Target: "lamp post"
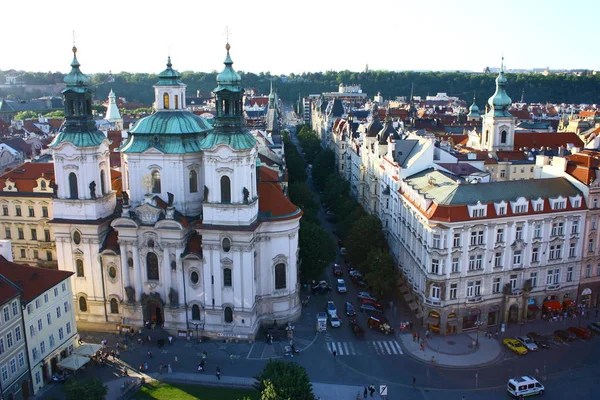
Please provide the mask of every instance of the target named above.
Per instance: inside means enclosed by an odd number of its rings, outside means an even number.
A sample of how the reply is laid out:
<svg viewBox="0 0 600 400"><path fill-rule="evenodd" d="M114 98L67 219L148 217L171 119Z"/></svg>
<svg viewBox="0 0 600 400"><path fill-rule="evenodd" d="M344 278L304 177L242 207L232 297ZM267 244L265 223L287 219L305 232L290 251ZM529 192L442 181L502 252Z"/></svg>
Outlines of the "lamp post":
<svg viewBox="0 0 600 400"><path fill-rule="evenodd" d="M476 328L477 326L476 337L476 347L478 346L479 342L479 333L480 327L483 323L482 321L478 320L475 322Z"/></svg>
<svg viewBox="0 0 600 400"><path fill-rule="evenodd" d="M193 323L195 327L196 331L196 335L197 341L199 341L198 332L199 323Z"/></svg>

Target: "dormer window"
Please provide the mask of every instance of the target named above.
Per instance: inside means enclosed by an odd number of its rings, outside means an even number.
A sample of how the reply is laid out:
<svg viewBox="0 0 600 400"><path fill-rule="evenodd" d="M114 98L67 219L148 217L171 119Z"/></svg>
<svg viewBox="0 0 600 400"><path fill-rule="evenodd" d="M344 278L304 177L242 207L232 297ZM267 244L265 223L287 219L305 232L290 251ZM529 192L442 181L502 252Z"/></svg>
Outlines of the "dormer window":
<svg viewBox="0 0 600 400"><path fill-rule="evenodd" d="M553 200L552 203L552 209L555 210L561 210L566 208L566 199L560 198L556 200Z"/></svg>
<svg viewBox="0 0 600 400"><path fill-rule="evenodd" d="M40 186L41 190L46 190L47 186L46 181L42 180L40 182Z"/></svg>
<svg viewBox="0 0 600 400"><path fill-rule="evenodd" d="M469 207L469 211L471 218L478 218L485 217L487 213L486 214L487 209L486 205L484 205L480 203L476 204L478 205L472 206L467 206Z"/></svg>
<svg viewBox="0 0 600 400"><path fill-rule="evenodd" d="M514 213L519 214L527 212L527 205L525 204L521 204L523 205L516 205L514 208Z"/></svg>
<svg viewBox="0 0 600 400"><path fill-rule="evenodd" d="M577 195L579 196L572 197L570 198L571 204L573 208L577 208L581 207L581 196Z"/></svg>

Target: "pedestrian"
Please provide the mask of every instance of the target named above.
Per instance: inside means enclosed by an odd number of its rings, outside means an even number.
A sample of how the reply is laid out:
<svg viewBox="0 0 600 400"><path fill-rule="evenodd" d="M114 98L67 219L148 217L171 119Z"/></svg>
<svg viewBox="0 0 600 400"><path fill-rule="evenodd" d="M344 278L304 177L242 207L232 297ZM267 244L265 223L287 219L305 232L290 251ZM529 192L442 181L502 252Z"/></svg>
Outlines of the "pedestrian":
<svg viewBox="0 0 600 400"><path fill-rule="evenodd" d="M234 356L232 352L230 355L230 364L234 364Z"/></svg>
<svg viewBox="0 0 600 400"><path fill-rule="evenodd" d="M334 360L336 358L337 352L335 349L332 351L333 356Z"/></svg>
<svg viewBox="0 0 600 400"><path fill-rule="evenodd" d="M203 351L202 358L204 362L207 358L207 352L205 351Z"/></svg>
<svg viewBox="0 0 600 400"><path fill-rule="evenodd" d="M373 397L375 390L375 386L372 384L369 386L370 396Z"/></svg>
<svg viewBox="0 0 600 400"><path fill-rule="evenodd" d="M178 356L175 356L174 359L174 363L177 364L178 364Z"/></svg>
<svg viewBox="0 0 600 400"><path fill-rule="evenodd" d="M219 367L217 367L216 370L216 375L218 379L219 380L220 380L221 372Z"/></svg>
<svg viewBox="0 0 600 400"><path fill-rule="evenodd" d="M152 353L153 352L149 351L147 353L149 359L152 359Z"/></svg>
<svg viewBox="0 0 600 400"><path fill-rule="evenodd" d="M170 363L167 365L168 369L168 373L172 373L172 365Z"/></svg>
<svg viewBox="0 0 600 400"><path fill-rule="evenodd" d="M365 387L364 390L363 394L363 398L367 398L367 387Z"/></svg>
<svg viewBox="0 0 600 400"><path fill-rule="evenodd" d="M412 333L413 341L414 342L416 342L416 332L414 332Z"/></svg>
<svg viewBox="0 0 600 400"><path fill-rule="evenodd" d="M171 336L168 337L169 345L172 345L173 337Z"/></svg>
<svg viewBox="0 0 600 400"><path fill-rule="evenodd" d="M417 333L417 339L420 343L421 337L420 333Z"/></svg>
<svg viewBox="0 0 600 400"><path fill-rule="evenodd" d="M416 386L416 377L413 376L412 381L412 385L414 389Z"/></svg>
<svg viewBox="0 0 600 400"><path fill-rule="evenodd" d="M203 372L203 363L201 362L199 362L197 367L197 371L199 372Z"/></svg>
<svg viewBox="0 0 600 400"><path fill-rule="evenodd" d="M139 327L138 334L141 338L142 333L142 329L140 328Z"/></svg>
<svg viewBox="0 0 600 400"><path fill-rule="evenodd" d="M149 343L151 343L151 338L149 334L147 337L148 344Z"/></svg>

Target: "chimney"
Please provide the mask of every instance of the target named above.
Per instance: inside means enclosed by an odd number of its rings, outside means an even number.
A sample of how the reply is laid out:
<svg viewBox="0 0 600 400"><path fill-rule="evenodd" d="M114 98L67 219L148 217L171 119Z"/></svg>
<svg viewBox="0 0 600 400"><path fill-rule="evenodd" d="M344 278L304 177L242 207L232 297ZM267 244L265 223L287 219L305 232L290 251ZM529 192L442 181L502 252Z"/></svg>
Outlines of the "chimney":
<svg viewBox="0 0 600 400"><path fill-rule="evenodd" d="M13 258L11 242L10 240L0 240L0 255L4 257L7 261L12 262L13 262Z"/></svg>

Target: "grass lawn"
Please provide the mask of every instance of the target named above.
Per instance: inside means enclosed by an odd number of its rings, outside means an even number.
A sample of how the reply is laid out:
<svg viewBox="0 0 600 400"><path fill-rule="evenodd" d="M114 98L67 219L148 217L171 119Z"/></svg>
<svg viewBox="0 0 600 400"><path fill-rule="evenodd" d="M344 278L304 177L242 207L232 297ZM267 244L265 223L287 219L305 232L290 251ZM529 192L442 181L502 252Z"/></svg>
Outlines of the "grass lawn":
<svg viewBox="0 0 600 400"><path fill-rule="evenodd" d="M180 400L242 400L246 397L252 400L259 400L260 396L258 391L250 389L238 389L230 388L208 387L193 385L159 383L143 386L133 397L133 399Z"/></svg>

